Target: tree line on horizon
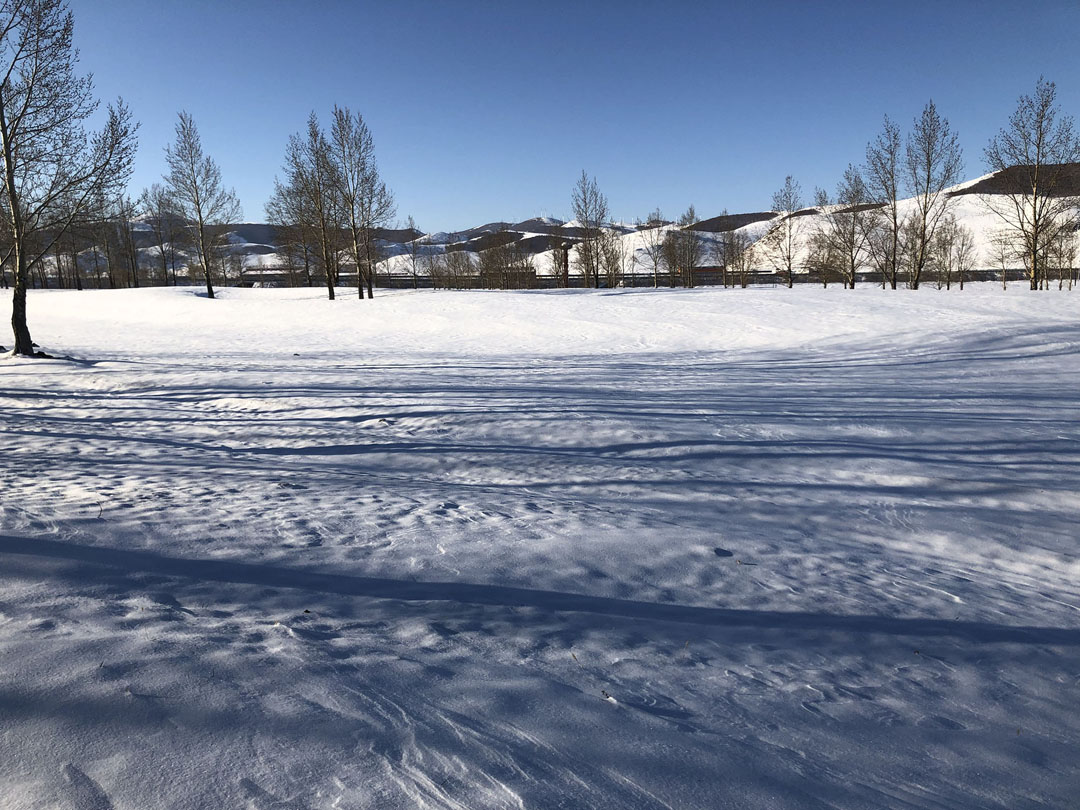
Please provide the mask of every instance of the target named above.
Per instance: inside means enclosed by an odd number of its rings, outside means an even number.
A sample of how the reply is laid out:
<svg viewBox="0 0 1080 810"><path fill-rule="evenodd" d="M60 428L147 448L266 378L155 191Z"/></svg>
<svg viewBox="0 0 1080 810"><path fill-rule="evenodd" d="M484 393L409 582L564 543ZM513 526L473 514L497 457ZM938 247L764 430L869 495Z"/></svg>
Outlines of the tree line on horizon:
<svg viewBox="0 0 1080 810"><path fill-rule="evenodd" d="M817 188L808 208L799 183L790 174L772 198L773 215L763 236L754 242L744 230L732 229L709 243L697 227L701 222L692 205L672 224L657 209L641 224L644 262L657 287L663 272L669 286L694 286L695 272L707 262L720 270L723 286L747 286L755 268L772 267L791 288L799 271L828 285L831 279L853 289L860 272L870 271L883 287L918 289L929 275L947 289L955 282L961 287L977 260L974 234L953 215L956 199L949 190L962 181L963 155L956 133L930 100L905 137L887 115L881 132L867 144L863 165L848 164L834 194ZM1080 162L1080 143L1071 118L1062 114L1057 104L1055 84L1040 77L1032 95L1022 95L1008 125L984 149L985 166L998 177L997 189L979 197L999 221L990 259L1000 270L1004 284L1008 268L1020 263L1032 290L1049 288L1055 270L1059 288L1075 284L1080 202L1075 164ZM600 286L600 279L616 280L626 259L607 247L617 232L607 220L607 202L594 179L583 172L572 192L572 208L585 233L575 261L588 286Z"/></svg>
<svg viewBox="0 0 1080 810"><path fill-rule="evenodd" d="M65 0L0 0L0 150L3 154L3 218L0 222L0 287L13 286L12 324L16 355L36 353L27 323L26 296L29 286L56 284L74 289L180 283L180 269L214 298L214 284L243 278L243 258L229 249L226 226L240 219L240 203L203 147L192 115L179 112L174 142L164 149L169 172L134 199L127 194L139 130L122 98L107 106L103 128L90 132L85 125L98 108L91 77L76 75L72 15ZM963 154L956 134L931 100L906 135L886 116L882 131L868 143L863 165L849 165L833 194L815 189L812 209L806 209L799 183L790 175L772 198L773 213L764 236L755 241L737 227L710 241L703 236L693 204L673 223L656 210L636 224L642 243L640 257L610 220L607 199L584 170L570 194L576 227L573 238L552 228L555 283L569 287L571 267L586 287L616 286L643 267L655 286L694 286L697 271L709 262L721 272L724 285L748 286L756 267L772 267L792 287L798 271L854 288L860 270L871 270L884 286L918 288L930 274L947 286L963 280L975 261L973 235L953 215L949 189L961 180ZM377 235L396 215L394 196L379 173L371 132L360 114L335 104L327 130L313 111L304 129L288 138L282 170L265 213L279 234L285 271L291 283L313 285L321 278L333 300L347 264L355 268L358 296L372 298L381 253ZM1000 191L982 198L1002 223L993 245L999 266L1021 262L1032 289L1048 288L1054 268L1062 286L1066 267L1070 289L1075 276L1079 196L1066 168L1080 161L1080 143L1071 118L1059 110L1054 83L1040 77L1032 95L1022 95L1008 123L983 150L986 167L1002 176ZM512 241L497 239L474 257L468 250L432 251L419 238L406 241L404 261L416 286L423 275L436 287L524 287L536 282L534 256ZM137 223L149 232L158 266L150 271L139 264ZM89 255L91 278L79 261Z"/></svg>

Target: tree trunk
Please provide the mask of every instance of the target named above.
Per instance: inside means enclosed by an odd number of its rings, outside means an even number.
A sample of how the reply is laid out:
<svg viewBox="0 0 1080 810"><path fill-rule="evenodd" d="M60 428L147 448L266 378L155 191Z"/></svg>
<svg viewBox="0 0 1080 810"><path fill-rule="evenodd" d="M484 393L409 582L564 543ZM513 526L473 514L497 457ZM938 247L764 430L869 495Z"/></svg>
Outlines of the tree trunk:
<svg viewBox="0 0 1080 810"><path fill-rule="evenodd" d="M199 249L203 265L204 275L207 291L207 295L210 300L215 298L211 275L212 267L206 243L205 228L204 223L200 220L198 224L199 242Z"/></svg>
<svg viewBox="0 0 1080 810"><path fill-rule="evenodd" d="M23 241L23 225L16 179L13 149L8 128L3 88L0 86L0 135L4 160L5 182L14 254L15 258L12 318L12 325L15 342L14 351L16 355L33 356L33 344L27 324L26 313L27 269Z"/></svg>
<svg viewBox="0 0 1080 810"><path fill-rule="evenodd" d="M12 325L15 341L14 351L16 355L34 356L33 343L27 324L26 314L27 270L25 263L25 257L17 241L14 249L16 260L14 274Z"/></svg>

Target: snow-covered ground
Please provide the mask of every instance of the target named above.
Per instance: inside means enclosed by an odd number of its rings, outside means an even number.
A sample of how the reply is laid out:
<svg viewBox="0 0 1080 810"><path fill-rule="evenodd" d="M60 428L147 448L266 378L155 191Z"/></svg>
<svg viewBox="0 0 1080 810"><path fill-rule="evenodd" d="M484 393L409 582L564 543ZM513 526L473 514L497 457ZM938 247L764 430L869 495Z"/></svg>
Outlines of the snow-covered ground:
<svg viewBox="0 0 1080 810"><path fill-rule="evenodd" d="M428 808L1069 808L1080 795L1080 316L1079 295L973 285L962 292L792 289L488 293L411 292L329 302L318 290L225 290L212 302L188 288L30 294L33 337L61 360L0 359L0 805L9 810Z"/></svg>

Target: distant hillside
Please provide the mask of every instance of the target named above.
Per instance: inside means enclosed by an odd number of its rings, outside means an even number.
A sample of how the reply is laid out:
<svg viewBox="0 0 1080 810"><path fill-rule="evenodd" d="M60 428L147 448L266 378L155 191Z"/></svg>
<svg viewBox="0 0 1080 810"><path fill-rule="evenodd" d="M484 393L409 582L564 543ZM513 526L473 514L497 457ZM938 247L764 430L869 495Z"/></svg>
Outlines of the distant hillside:
<svg viewBox="0 0 1080 810"><path fill-rule="evenodd" d="M1017 166L982 178L973 184L963 186L952 193L953 196L970 195L986 195L1005 194L1015 189L1024 187L1032 167L1028 166ZM1055 187L1052 196L1080 196L1080 164L1053 164L1042 166L1040 170L1044 176L1055 176Z"/></svg>

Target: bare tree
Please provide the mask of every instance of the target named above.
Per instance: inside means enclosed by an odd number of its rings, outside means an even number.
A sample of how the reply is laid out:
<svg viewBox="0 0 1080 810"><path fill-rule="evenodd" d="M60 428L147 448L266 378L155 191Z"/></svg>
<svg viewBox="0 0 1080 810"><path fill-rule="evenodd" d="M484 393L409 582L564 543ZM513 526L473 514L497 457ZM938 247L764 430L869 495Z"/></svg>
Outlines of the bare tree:
<svg viewBox="0 0 1080 810"><path fill-rule="evenodd" d="M115 226L121 261L125 267L127 286L138 288L140 284L140 272L135 234L134 218L137 212L135 204L130 197L125 195L118 198L115 204L116 217Z"/></svg>
<svg viewBox="0 0 1080 810"><path fill-rule="evenodd" d="M275 181L275 191L270 203L273 216L282 218L297 217L295 224L302 238L310 233L325 280L329 299L334 301L339 271L338 245L345 218L339 194L340 182L329 144L313 111L309 117L305 133L289 136L283 170L285 181ZM358 280L362 276L358 266Z"/></svg>
<svg viewBox="0 0 1080 810"><path fill-rule="evenodd" d="M564 230L564 226L560 224L553 227L550 234L550 243L552 252L551 263L551 271L559 288L569 288L570 254L572 243Z"/></svg>
<svg viewBox="0 0 1080 810"><path fill-rule="evenodd" d="M280 246L290 284L297 287L297 273L302 268L305 286L313 287L315 282L312 267L316 260L318 249L312 215L303 189L291 182L283 184L275 179L275 189L265 207L268 222L275 227L277 242ZM285 174L291 176L288 166Z"/></svg>
<svg viewBox="0 0 1080 810"><path fill-rule="evenodd" d="M633 254L627 247L618 228L605 228L601 234L600 250L601 264L600 269L605 278L607 287L613 288L621 285L627 272L632 272Z"/></svg>
<svg viewBox="0 0 1080 810"><path fill-rule="evenodd" d="M572 192L571 199L572 210L581 230L582 237L577 247L577 259L586 284L599 288L600 282L602 255L602 232L608 217L608 203L606 198L600 191L595 177L589 178L584 169Z"/></svg>
<svg viewBox="0 0 1080 810"><path fill-rule="evenodd" d="M31 272L100 191L114 196L127 183L134 155L136 126L122 100L109 106L103 129L90 135L83 126L97 109L91 77L75 75L76 53L72 46L73 18L64 0L0 0L0 150L3 154L2 193L9 244L3 261L12 260L14 280L12 319L16 354L33 356L34 350L26 315L26 293Z"/></svg>
<svg viewBox="0 0 1080 810"><path fill-rule="evenodd" d="M1050 247L1052 262L1057 265L1058 275L1058 290L1063 289L1066 281L1071 292L1076 280L1076 261L1078 252L1077 237L1076 231L1068 228L1059 228Z"/></svg>
<svg viewBox="0 0 1080 810"><path fill-rule="evenodd" d="M1021 258L1016 255L1016 249L1008 232L1000 229L992 235L990 241L991 253L994 264L1000 269L1003 290L1007 289L1008 272L1014 262Z"/></svg>
<svg viewBox="0 0 1080 810"><path fill-rule="evenodd" d="M936 231L950 206L950 199L944 191L961 180L962 152L958 139L946 119L940 116L932 99L914 123L906 143L904 164L905 182L914 199L909 231L911 242L908 246L909 285L913 290L918 288L922 273L929 259Z"/></svg>
<svg viewBox="0 0 1080 810"><path fill-rule="evenodd" d="M733 230L723 234L723 254L726 273L731 275L733 286L737 275L740 286L745 289L748 285L753 261L753 243L749 235L740 230Z"/></svg>
<svg viewBox="0 0 1080 810"><path fill-rule="evenodd" d="M214 160L204 153L200 137L192 116L185 111L180 111L176 128L176 141L165 151L169 172L164 178L169 195L181 216L190 223L194 231L194 243L206 284L208 298L214 298L212 275L215 236L220 234L221 226L241 219L240 205L234 191L223 186L220 169Z"/></svg>
<svg viewBox="0 0 1080 810"><path fill-rule="evenodd" d="M953 262L958 275L960 290L964 289L965 279L975 267L979 257L974 234L971 229L963 225L959 225L953 248Z"/></svg>
<svg viewBox="0 0 1080 810"><path fill-rule="evenodd" d="M901 237L903 222L898 205L901 167L902 142L899 128L886 115L882 131L866 148L865 184L870 200L881 205L880 209L872 210L866 221L866 244L871 262L882 275L883 285L887 284L893 289L897 288L901 256Z"/></svg>
<svg viewBox="0 0 1080 810"><path fill-rule="evenodd" d="M437 290L440 284L447 288L446 277L446 255L440 252L431 251L424 255L424 266L428 275L431 280L433 289Z"/></svg>
<svg viewBox="0 0 1080 810"><path fill-rule="evenodd" d="M363 299L363 285L358 277L363 266L368 298L373 298L374 271L379 257L376 242L376 230L389 224L396 212L394 197L381 178L375 158L373 138L361 115L335 105L330 136L331 153L335 166L334 177L337 184L337 191L350 237L351 253L357 265L359 297Z"/></svg>
<svg viewBox="0 0 1080 810"><path fill-rule="evenodd" d="M661 212L658 208L649 214L647 220L639 230L642 237L643 251L652 269L654 289L658 286L659 269L663 260L663 248L666 223Z"/></svg>
<svg viewBox="0 0 1080 810"><path fill-rule="evenodd" d="M844 277L846 287L845 264L841 251L840 235L836 231L828 213L824 213L814 221L806 240L807 251L806 260L806 270L812 275L816 274L823 284L826 289L831 277ZM818 206L827 212L827 207L832 205L826 192L818 188L815 193L815 199Z"/></svg>
<svg viewBox="0 0 1080 810"><path fill-rule="evenodd" d="M494 244L478 253L477 262L477 270L479 277L479 286L487 288L509 289L508 280L510 272L511 262L509 243L514 237L504 226L494 234Z"/></svg>
<svg viewBox="0 0 1080 810"><path fill-rule="evenodd" d="M950 214L939 225L932 248L929 263L939 271L938 288L944 285L947 290L951 288L952 281L955 276L962 291L966 277L970 272L977 257L974 236L971 230L959 222Z"/></svg>
<svg viewBox="0 0 1080 810"><path fill-rule="evenodd" d="M669 285L674 287L677 279L687 287L693 287L695 270L705 258L705 244L701 233L693 228L699 221L694 206L690 205L685 213L680 216L677 228L667 230L664 234L661 252L662 262L668 271Z"/></svg>
<svg viewBox="0 0 1080 810"><path fill-rule="evenodd" d="M872 206L863 177L857 168L849 164L838 186L835 200L831 200L824 190L818 189L815 194L815 205L821 210L813 240L816 244L818 259L827 254L843 278L845 287L854 289L856 274L867 258Z"/></svg>
<svg viewBox="0 0 1080 810"><path fill-rule="evenodd" d="M1056 85L1040 76L1033 95L1022 95L1008 125L993 138L984 151L986 165L1004 185L1003 193L982 196L987 205L1003 221L1004 231L1024 256L1031 289L1036 290L1043 278L1042 261L1059 230L1073 228L1079 199L1072 184L1067 185L1069 164L1080 161L1080 143L1071 117L1062 115L1056 101Z"/></svg>
<svg viewBox="0 0 1080 810"><path fill-rule="evenodd" d="M138 206L145 217L154 240L154 244L160 263L163 283L177 285L176 268L178 257L178 243L183 233L182 220L174 204L165 187L157 182L143 190L140 196Z"/></svg>
<svg viewBox="0 0 1080 810"><path fill-rule="evenodd" d="M788 288L793 286L795 265L801 245L805 220L795 214L803 208L800 185L790 175L785 178L784 186L773 195L771 208L779 214L771 222L769 230L763 238L763 246L778 269L785 273Z"/></svg>
<svg viewBox="0 0 1080 810"><path fill-rule="evenodd" d="M445 262L446 284L447 288L460 289L471 289L475 280L475 265L471 253L464 249L450 251L445 254Z"/></svg>
<svg viewBox="0 0 1080 810"><path fill-rule="evenodd" d="M662 254L661 263L667 272L668 280L668 286L674 288L677 284L677 280L681 275L681 254L678 236L674 230L668 230L664 235L662 246Z"/></svg>
<svg viewBox="0 0 1080 810"><path fill-rule="evenodd" d="M408 264L412 275L414 289L418 289L418 281L421 262L420 261L423 253L422 234L407 241L404 246ZM413 233L419 233L413 218L410 214L407 218L406 228Z"/></svg>
<svg viewBox="0 0 1080 810"><path fill-rule="evenodd" d="M692 289L695 285L695 272L704 259L705 249L704 241L700 232L695 229L699 221L695 207L691 204L678 220L679 230L675 232L680 256L679 261L683 271L684 285Z"/></svg>

